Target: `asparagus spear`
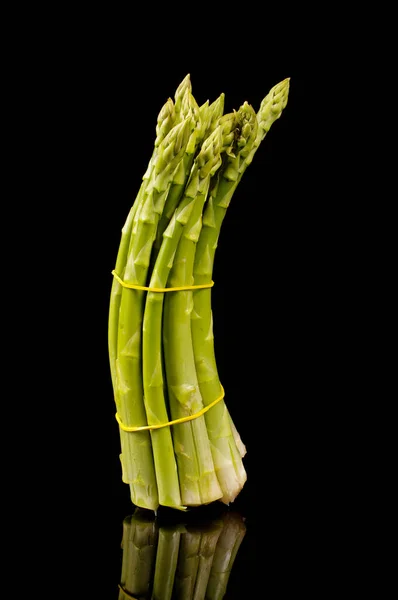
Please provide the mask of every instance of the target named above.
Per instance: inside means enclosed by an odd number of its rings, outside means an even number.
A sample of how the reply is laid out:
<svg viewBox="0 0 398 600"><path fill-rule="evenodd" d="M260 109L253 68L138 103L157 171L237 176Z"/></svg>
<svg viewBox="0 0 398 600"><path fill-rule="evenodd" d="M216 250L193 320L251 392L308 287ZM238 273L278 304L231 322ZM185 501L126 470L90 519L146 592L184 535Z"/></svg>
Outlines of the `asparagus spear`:
<svg viewBox="0 0 398 600"><path fill-rule="evenodd" d="M190 329L190 314L192 299L192 291L181 291L166 297L164 313L164 331L165 359L170 407L173 419L195 413L203 407L196 374ZM173 431L183 504L190 505L208 503L220 497L220 491L215 470L221 466L211 449L206 429L206 422L202 416L188 423L179 424ZM191 284L196 244L200 231L203 207L207 195L202 193L198 197L183 231L174 260L169 279L171 287ZM220 118L219 124L214 133L221 131L221 152L228 152L234 139L236 123L235 112ZM152 317L153 310L145 314L149 322L149 327L160 322L161 306L156 320ZM156 354L152 351L144 355L149 362ZM159 325L157 330L158 336L156 342L160 352Z"/></svg>
<svg viewBox="0 0 398 600"><path fill-rule="evenodd" d="M207 127L204 139L212 133L218 122L223 113L225 97L223 92L209 107L208 113L209 117L208 127ZM229 415L230 424L236 444L242 457L246 454L246 449L241 439L240 435L235 426L230 416Z"/></svg>
<svg viewBox="0 0 398 600"><path fill-rule="evenodd" d="M123 227L116 262L115 271L123 278L128 253L131 244L133 225L137 223L139 213L147 184L151 177L156 160L159 146L175 124L182 122L180 116L181 112L180 107L183 102L183 96L191 87L189 74L187 75L178 87L175 93L175 100L178 106L178 110L176 114L173 100L169 97L157 116L156 135L153 152L146 171L142 179L141 186ZM108 337L109 353L111 376L116 402L118 408L116 377L117 340L120 302L122 291L122 285L114 278L112 284L110 299L108 330Z"/></svg>
<svg viewBox="0 0 398 600"><path fill-rule="evenodd" d="M168 227L164 233L162 245L152 272L149 287L166 287L173 260L182 232L197 199L198 192L205 197L212 170L219 165L219 153L221 146L220 131L216 130L204 143L200 152L195 160L191 175L180 203L176 210ZM163 423L170 419L166 409L165 390L165 380L162 361L162 324L164 293L148 292L145 307L143 327L143 364L144 398L149 424ZM191 470L186 481L182 470L178 469L179 485L175 478L176 466L169 427L151 431L157 477L162 503L168 498L174 498L175 507L182 503L186 505L186 500L195 500L195 504L200 503L198 488L193 496L193 488L197 487L198 474L196 464L191 461ZM180 488L182 498L178 499L177 492ZM187 440L194 449L192 437ZM185 425L180 424L177 429Z"/></svg>
<svg viewBox="0 0 398 600"><path fill-rule="evenodd" d="M157 119L156 132L156 136L153 153L149 163L138 193L129 213L122 229L121 238L118 250L115 269L119 276L123 277L129 248L133 222L144 195L146 185L151 174L159 146L173 126L175 121L174 102L169 98L160 111ZM121 284L114 278L112 284L110 299L108 331L109 352L111 376L114 391L115 395L117 390L116 381L117 336L118 330L119 311L122 289Z"/></svg>
<svg viewBox="0 0 398 600"><path fill-rule="evenodd" d="M136 233L133 237L126 264L124 275L125 282L137 285L146 285L151 251L158 221L164 205L173 172L183 156L190 133L191 119L187 119L172 128L160 145L151 177L147 184L139 213ZM119 313L117 361L116 359L116 384L120 418L125 425L140 426L147 424L143 400L141 341L141 331L144 303L143 291L123 287ZM122 454L123 480L130 484L132 502L137 506L156 510L158 506L158 496L150 436L149 431L139 431L132 434L122 435Z"/></svg>
<svg viewBox="0 0 398 600"><path fill-rule="evenodd" d="M286 108L287 104L290 86L290 78L286 78L271 89L261 103L257 116L258 126L258 131L255 142L249 154L240 167L239 172L239 181L248 165L250 165L257 150L263 140L274 122L280 118L284 109Z"/></svg>
<svg viewBox="0 0 398 600"><path fill-rule="evenodd" d="M225 177L225 173L230 172L232 165L239 165L243 154L247 155L254 141L257 131L256 115L252 107L245 103L237 113L239 132L233 148L224 158L223 166L212 180L210 193L203 219L203 226L197 246L193 272L196 285L199 273L204 272L211 282L212 264L206 242L211 234L220 229L222 217L226 210L218 210L217 199L225 199L225 191L229 191L232 185ZM222 501L227 504L233 500L242 488L247 478L240 453L231 429L231 420L224 401L221 401L205 414L205 418L218 479L223 493ZM204 298L210 299L212 294L198 295L200 291L211 292L207 289L194 291L194 307L191 324L193 344L198 381L205 405L211 403L220 393L220 385L214 353L211 306L209 302L205 303L201 302Z"/></svg>
<svg viewBox="0 0 398 600"><path fill-rule="evenodd" d="M236 156L227 156L224 167L213 181L209 200L203 218L203 225L197 246L194 267L194 284L198 285L211 282L215 253L222 223L228 206L245 170L252 160L255 152L274 121L279 118L286 105L289 85L289 80L285 80L273 88L262 102L256 119L253 110L246 102L238 111L241 127L241 131ZM245 449L226 410L225 403L221 402L208 411L205 416L214 458L219 466L217 473L223 492L222 501L226 503L232 502L246 481L246 475L241 458ZM212 402L219 392L220 384L215 358L210 289L194 290L193 297L192 326L192 336L198 379L203 401L206 405Z"/></svg>
<svg viewBox="0 0 398 600"><path fill-rule="evenodd" d="M146 187L153 171L160 145L172 128L176 120L173 101L169 98L159 113L156 128L156 136L153 153L141 183L140 189L122 229L121 239L118 251L115 269L119 276L123 277L128 253L131 244L133 228L141 209ZM117 412L121 414L122 410L118 391L116 367L118 338L119 313L122 293L122 287L115 277L112 284L110 299L108 326L108 342L111 376ZM120 429L122 471L129 472L123 464L127 465L128 461L126 457L130 452L130 441L126 432ZM129 478L126 474L123 478L127 483Z"/></svg>
<svg viewBox="0 0 398 600"><path fill-rule="evenodd" d="M245 456L247 451L245 446L242 441L239 433L229 413L228 412L229 418L228 416L232 434L241 457L242 458Z"/></svg>
<svg viewBox="0 0 398 600"><path fill-rule="evenodd" d="M163 294L149 294L146 305L143 328L144 384L144 396L148 422L150 425L168 421L164 395L164 378L162 374L161 337L161 323L163 300ZM188 115L193 114L196 126L190 137L184 156L177 169L179 179L177 184L176 173L174 177L158 227L157 238L163 237L164 229L170 221L170 214L166 211L175 210L185 187L187 174L190 172L196 150L208 130L219 117L223 104L221 97L214 103L208 116L204 106L200 119L198 115L199 111L190 91L186 89L185 98L181 110L183 114ZM159 503L166 506L182 509L180 492L176 465L170 430L165 429L151 431L152 444L158 485ZM165 288L170 267L169 265L171 254L164 270L163 283L160 283L159 270L162 266L158 267L156 261L152 269L153 275L149 286ZM175 248L178 239L176 234L174 238ZM226 137L228 144L231 139Z"/></svg>
<svg viewBox="0 0 398 600"><path fill-rule="evenodd" d="M171 413L173 419L191 415L199 411L203 406L196 375L190 328L190 312L192 308L192 291L180 291L176 294L168 294L165 299L163 336L167 385ZM185 505L193 505L206 504L222 496L216 475L204 418L202 417L180 424L173 428L174 445L177 459L182 500ZM194 189L196 200L183 231L176 253L167 285L174 287L191 285L196 242L200 232L203 206L207 196L209 179L207 176L205 189L200 189L204 182L199 183L199 190ZM207 152L207 141L213 139L216 133L220 135L221 151L226 151L233 141L236 122L235 112L221 118L218 127L204 143L202 148ZM220 167L221 157L217 156L216 168Z"/></svg>

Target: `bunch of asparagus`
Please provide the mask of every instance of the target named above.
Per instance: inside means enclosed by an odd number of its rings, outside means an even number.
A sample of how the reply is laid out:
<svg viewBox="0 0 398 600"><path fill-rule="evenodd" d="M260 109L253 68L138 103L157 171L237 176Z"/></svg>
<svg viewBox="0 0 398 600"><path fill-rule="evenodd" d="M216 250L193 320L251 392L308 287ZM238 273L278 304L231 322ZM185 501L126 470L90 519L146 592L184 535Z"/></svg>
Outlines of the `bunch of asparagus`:
<svg viewBox="0 0 398 600"><path fill-rule="evenodd" d="M228 505L239 494L247 478L242 459L246 451L223 398L199 417L195 415L224 395L218 374L214 346L211 297L212 278L215 253L222 224L233 194L260 144L287 104L289 78L274 86L263 100L257 113L246 101L238 110L224 114L224 93L211 104L207 101L200 107L194 98L190 78L188 74L175 91L174 101L169 98L158 115L153 153L136 197L123 228L114 272L109 309L109 353L111 374L120 432L122 478L130 487L132 501L136 506L156 511L160 504L182 510L219 500ZM172 426L158 427L170 421L185 418L190 419ZM131 431L127 429L147 426L155 428ZM177 288L177 291L161 292L166 288Z"/></svg>
<svg viewBox="0 0 398 600"><path fill-rule="evenodd" d="M119 588L119 600L129 600L135 598L157 600L221 600L225 596L233 565L246 532L246 527L241 516L237 513L227 512L219 518L198 524L159 524L155 518L141 509L136 509L135 513L123 520L122 557L122 564Z"/></svg>

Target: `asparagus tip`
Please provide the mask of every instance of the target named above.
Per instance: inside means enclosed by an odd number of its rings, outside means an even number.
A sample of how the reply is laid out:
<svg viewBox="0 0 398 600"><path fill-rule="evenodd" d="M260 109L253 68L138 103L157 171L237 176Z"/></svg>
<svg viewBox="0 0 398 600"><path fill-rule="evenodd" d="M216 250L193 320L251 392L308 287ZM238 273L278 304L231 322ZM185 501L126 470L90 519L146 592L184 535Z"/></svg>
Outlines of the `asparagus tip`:
<svg viewBox="0 0 398 600"><path fill-rule="evenodd" d="M187 89L191 92L192 88L190 77L190 74L188 73L178 86L175 93L175 98L176 100L179 96L180 97L182 98L184 94Z"/></svg>

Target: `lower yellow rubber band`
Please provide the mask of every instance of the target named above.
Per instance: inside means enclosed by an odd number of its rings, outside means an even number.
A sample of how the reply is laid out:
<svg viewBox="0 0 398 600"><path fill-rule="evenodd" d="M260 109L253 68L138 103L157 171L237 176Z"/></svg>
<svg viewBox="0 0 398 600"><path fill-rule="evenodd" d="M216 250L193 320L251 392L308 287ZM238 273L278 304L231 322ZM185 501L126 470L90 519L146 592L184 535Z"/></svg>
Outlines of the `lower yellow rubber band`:
<svg viewBox="0 0 398 600"><path fill-rule="evenodd" d="M112 270L112 274L115 278L123 287L127 288L160 293L177 291L192 290L198 289L211 288L214 284L214 280L207 284L187 286L175 287L161 288L142 286L134 284L124 282L118 275L115 270Z"/></svg>
<svg viewBox="0 0 398 600"><path fill-rule="evenodd" d="M205 413L216 404L224 398L225 392L223 387L220 383L221 387L222 393L218 398L208 405L204 407L199 411L195 414L173 420L166 423L152 425L140 426L127 426L123 424L117 412L115 416L117 421L120 427L123 431L130 432L134 432L146 430L150 430L159 429L168 426L174 425L193 420L201 416Z"/></svg>
<svg viewBox="0 0 398 600"><path fill-rule="evenodd" d="M129 599L133 600L137 600L139 599L134 596L133 596L128 592L119 584L118 586L119 588Z"/></svg>

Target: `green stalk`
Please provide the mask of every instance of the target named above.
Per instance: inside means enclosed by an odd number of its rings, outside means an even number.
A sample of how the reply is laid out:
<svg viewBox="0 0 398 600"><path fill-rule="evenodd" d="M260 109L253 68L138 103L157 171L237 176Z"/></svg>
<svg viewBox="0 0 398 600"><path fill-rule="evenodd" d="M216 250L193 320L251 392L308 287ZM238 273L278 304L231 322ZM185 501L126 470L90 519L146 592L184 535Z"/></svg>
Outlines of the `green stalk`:
<svg viewBox="0 0 398 600"><path fill-rule="evenodd" d="M163 241L155 264L153 268L149 286L161 288L166 287L176 251L185 225L199 198L204 201L212 171L219 165L220 132L216 131L204 144L194 163L190 178L183 196L163 237ZM164 293L147 292L143 326L143 374L145 407L149 424L165 423L169 420L166 404L165 391L165 378L162 357L162 325ZM184 471L176 464L175 451L177 451L177 463L180 447L176 448L172 438L170 427L152 430L151 434L160 503L177 508L182 508L181 504L186 505L186 500L192 501L192 489L199 476L195 462L191 461L193 470L187 474L188 482L184 477ZM194 448L192 436L185 439L185 448ZM200 496L197 488L194 496L195 504L199 503ZM191 491L189 495L186 490L187 486ZM176 413L172 410L173 419ZM177 429L184 426L178 424ZM174 440L176 435L174 430Z"/></svg>
<svg viewBox="0 0 398 600"><path fill-rule="evenodd" d="M246 454L247 452L246 446L243 443L242 441L239 433L229 413L228 412L229 418L228 416L232 434L236 445L242 459Z"/></svg>
<svg viewBox="0 0 398 600"><path fill-rule="evenodd" d="M223 93L209 106L208 113L208 123L204 137L204 139L213 132L220 119L222 115L224 110L225 94ZM229 415L230 424L236 444L242 457L246 454L246 449L236 428L233 422L231 417Z"/></svg>
<svg viewBox="0 0 398 600"><path fill-rule="evenodd" d="M152 175L147 185L138 218L136 232L132 239L124 273L124 282L137 285L146 285L151 252L159 217L162 212L173 172L184 154L190 133L191 121L188 119L173 127L159 146ZM116 365L116 377L117 395L120 405L119 415L123 423L128 426L142 426L147 424L143 398L141 337L144 302L144 292L134 289L123 287L119 313L117 358ZM121 436L123 480L130 484L132 502L137 506L154 510L158 507L158 496L150 435L148 431L140 431Z"/></svg>
<svg viewBox="0 0 398 600"><path fill-rule="evenodd" d="M225 206L237 185L236 177L231 180L232 167L238 168L243 154L247 155L255 139L257 131L257 122L254 110L246 103L238 110L239 133L232 151L224 156L224 164L211 183L209 198L203 218L203 225L197 246L193 271L195 285L211 282L215 249L222 222L226 211ZM234 500L248 478L243 465L241 453L237 446L231 425L231 419L223 399L205 414L207 430L212 446L212 451L218 479L223 493L222 501L227 504ZM211 289L196 290L193 294L194 307L191 324L193 344L197 374L204 404L208 405L219 396L221 387L219 379L214 351L214 342L211 306Z"/></svg>
<svg viewBox="0 0 398 600"><path fill-rule="evenodd" d="M203 225L197 246L193 273L195 285L209 283L212 279L215 252L221 228L228 206L246 168L251 162L255 152L274 121L279 118L287 102L289 80L285 80L273 88L262 103L257 117L252 108L246 103L238 110L238 117L241 123L241 133L237 143L236 156L230 155L226 157L224 167L213 180L209 199L203 218ZM212 445L214 458L219 466L217 473L223 492L222 501L227 504L234 500L244 484L247 476L241 459L245 452L245 448L237 434L236 428L231 426L232 420L226 409L225 402L221 401L206 413L206 423ZM219 395L220 383L215 357L210 288L193 292L192 335L199 384L204 404L209 404ZM251 212L247 209L248 225L249 227Z"/></svg>
<svg viewBox="0 0 398 600"><path fill-rule="evenodd" d="M163 336L167 387L172 418L176 419L194 414L203 408L197 379L192 345L190 312L192 308L192 291L178 291L178 293L168 293L165 299ZM177 459L182 501L184 505L191 506L209 503L221 497L221 492L216 475L204 417L203 416L173 427L174 446ZM209 178L207 177L202 181L198 180L199 188L192 193L197 197L184 229L174 259L168 282L168 287L180 287L192 284L192 273L197 239L201 230L203 206L207 197ZM235 113L221 117L219 126L203 144L202 151L207 147L207 142L218 134L222 152L227 150L232 142L236 123ZM221 157L217 156L216 169L221 165Z"/></svg>
<svg viewBox="0 0 398 600"><path fill-rule="evenodd" d="M172 98L168 99L158 114L156 128L156 138L154 144L154 149L138 193L122 229L121 237L116 262L115 270L119 276L123 278L128 252L131 246L133 223L136 222L142 203L146 186L152 175L157 156L159 146L163 141L174 125L181 122L180 113L180 107L183 102L183 97L187 90L191 89L190 77L187 75L178 87L175 93L175 100L178 106L177 113ZM114 278L112 284L110 299L108 326L108 341L111 377L113 387L115 396L115 401L118 409L116 378L117 341L119 317L119 312L122 290L121 284Z"/></svg>
<svg viewBox="0 0 398 600"><path fill-rule="evenodd" d="M147 598L152 586L152 580L158 541L158 527L153 512L151 515L145 514L140 510L136 510L133 515L128 517L123 521L122 558L122 565L120 581L120 598L128 598L128 595Z"/></svg>
<svg viewBox="0 0 398 600"><path fill-rule="evenodd" d="M235 513L228 513L224 518L223 528L219 537L217 543L213 558L206 594L203 598L207 600L222 600L225 596L230 575L239 549L246 533L246 527L241 516Z"/></svg>
<svg viewBox="0 0 398 600"><path fill-rule="evenodd" d="M156 134L153 153L149 163L138 193L129 213L121 233L121 238L117 255L115 270L121 278L123 277L129 248L134 219L138 209L141 205L147 183L150 178L156 158L159 145L164 139L174 125L175 119L174 103L169 98L160 111L157 119ZM117 390L116 381L117 336L118 332L119 312L122 290L121 284L114 278L112 284L110 299L108 330L108 339L110 366L112 383L115 395ZM119 410L117 397L115 397L117 408Z"/></svg>

